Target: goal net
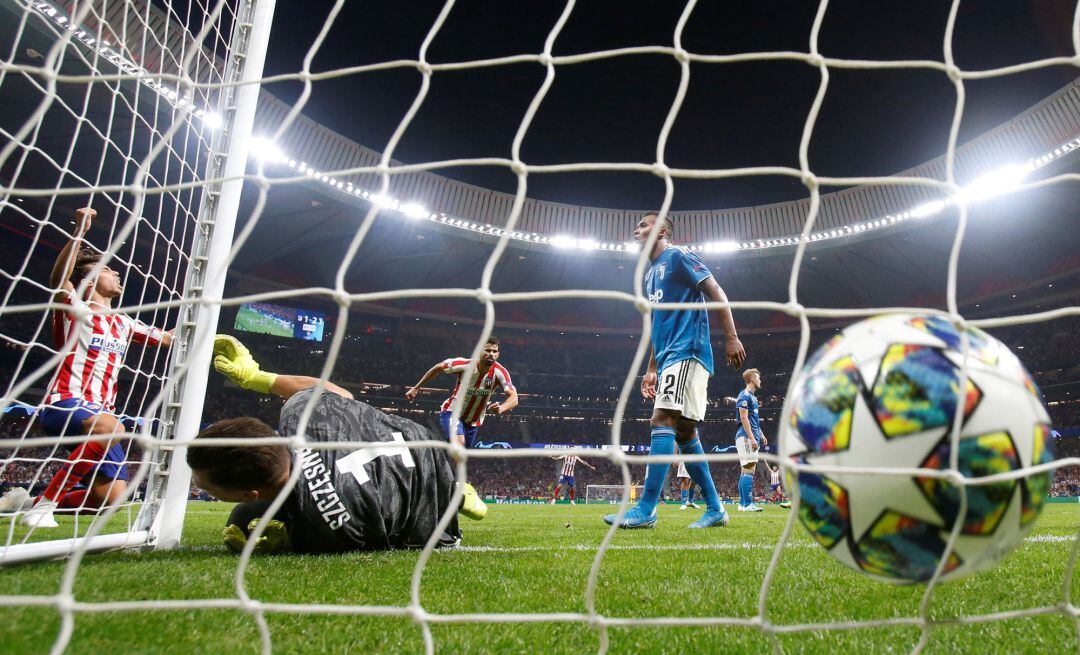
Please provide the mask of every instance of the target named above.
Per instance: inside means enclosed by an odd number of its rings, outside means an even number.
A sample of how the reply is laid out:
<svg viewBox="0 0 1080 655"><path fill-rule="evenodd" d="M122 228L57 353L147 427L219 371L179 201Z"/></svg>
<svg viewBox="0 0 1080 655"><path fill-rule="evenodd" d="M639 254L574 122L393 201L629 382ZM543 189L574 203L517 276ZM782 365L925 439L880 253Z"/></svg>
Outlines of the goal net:
<svg viewBox="0 0 1080 655"><path fill-rule="evenodd" d="M619 504L623 501L624 490L628 489L630 503L640 498L643 489L643 485L634 485L627 487L620 485L599 485L589 484L586 488L585 503L612 504Z"/></svg>
<svg viewBox="0 0 1080 655"><path fill-rule="evenodd" d="M555 44L577 5L568 1L541 49L502 58L436 64L427 52L455 9L453 0L444 4L412 58L313 73L313 64L344 3L332 4L299 72L276 79L300 83L303 91L260 142L250 138L274 0L96 0L90 1L0 0L8 41L0 76L0 98L23 97L25 112L4 112L0 155L0 208L3 218L0 320L4 382L0 475L5 483L41 493L67 461L67 453L89 441L76 430L43 430L42 412L57 408L56 373L78 343L54 339L54 312L66 311L76 326L121 313L143 324L172 331L172 346L130 344L116 373L115 412L127 430L119 444L131 475L123 496L98 513L85 502L56 509L57 528L24 527L25 506L4 513L0 565L69 555L58 591L1 594L0 607L46 606L61 616L52 650L60 653L71 641L75 623L92 614L181 611L201 616L231 612L247 620L263 653L270 653L296 627L280 618L346 616L358 621L409 623L421 633L425 652L434 653L447 626L570 624L592 631L599 653L627 628L721 628L753 632L779 653L792 635L902 629L914 633L913 650L922 650L933 631L956 626L1044 616L1058 617L1080 636L1080 614L1071 597L1077 548L1055 573L1055 599L1035 606L983 611L961 604L952 614L934 614L940 570L895 617L867 612L853 618L792 623L769 602L780 587L790 596L813 594L817 578L782 581L784 559L790 557L800 501L797 487L790 489L793 509L760 572L760 589L750 605L729 614L691 615L662 598L644 615L627 612L624 592L616 605L600 601L618 550L615 527L589 548L580 612L501 605L502 611L434 608L425 603L425 587L472 579L473 572L438 572L437 538L455 517L448 510L426 545L400 574L409 583L406 596L371 603L324 596L300 603L279 600L267 568L254 577L253 549L266 526L260 523L219 586L186 596L82 600L73 589L89 567L88 552L130 546L176 548L180 542L190 488L183 452L198 431L210 365L210 347L220 307L309 296L337 304L336 326L318 374L320 387L333 380L353 312L375 301L415 298L479 302L486 314L471 356L475 360L507 304L570 297L626 304L641 314L641 332L612 416L608 448L569 448L560 452L609 462L622 478L622 485L587 485L586 503L611 503L621 517L641 491L629 467L686 457L651 457L624 446L622 424L648 354L648 337L655 306L642 291L647 258L621 244L531 232L519 226L532 175L610 171L654 175L664 182L663 216L671 209L677 181L779 175L804 184L808 200L797 233L765 240L736 234L731 241L692 244L707 255L781 247L793 249L784 301L731 301L732 310L783 312L800 325L796 373L807 359L813 320L852 321L887 309L812 307L800 296L800 280L811 244L930 215L950 205L957 215L944 291L946 310L932 310L961 324L994 328L1080 315L1080 306L968 321L961 313L956 271L967 225L966 179L956 164L966 82L1058 65L1080 66L1080 4L1075 11L1072 54L993 70L965 71L954 60L951 47L960 1L954 2L945 28L941 61L866 61L827 57L818 48L818 35L831 16L827 0L820 3L805 51L705 55L686 50L681 39L698 3L686 2L669 44L557 55ZM941 166L909 176L829 178L815 174L807 152L834 70L880 71L898 68L934 72L954 85L957 100ZM665 150L695 67L770 60L798 61L814 69L821 80L797 146L799 165L704 170L679 168L665 160ZM655 162L578 162L543 167L522 159L521 145L561 69L586 62L637 55L667 56L679 70L679 85L657 137ZM368 202L331 285L223 298L224 276L247 235L259 225L271 188L320 182ZM433 78L454 71L529 63L545 71L504 157L398 164L394 152L428 97ZM303 162L279 141L311 100L312 78L372 74L389 69L415 71L422 83L376 162L358 163L339 157ZM479 233L493 244L477 286L353 292L344 279L378 217L391 212ZM496 292L492 281L512 241L587 251L617 250L634 273L633 291L568 289L528 292ZM395 182L408 174L462 166L501 166L517 179L514 200L497 215L450 216L413 203ZM58 301L49 278L61 249L74 239L103 256L94 271L118 270L124 286L111 307L72 311ZM844 226L822 219L823 192L859 185L924 191L925 204ZM393 448L442 448L455 455L458 480L467 480L471 461L496 458L512 463L551 455L548 450L514 447L466 450L443 443L411 442ZM1080 146L1078 128L1027 164L1031 170ZM762 459L790 474L821 469L791 461L786 442ZM257 197L242 233L232 234L244 179ZM271 441L297 450L314 445L306 432L310 405L296 432ZM1012 185L1018 191L1078 181L1075 173ZM90 231L81 236L74 210L87 205L98 210ZM279 510L300 475L295 471L266 513ZM727 451L699 457L732 468L739 455ZM912 475L911 470L852 469L867 475ZM341 569L383 561L364 557L340 562ZM45 127L71 135L62 141L41 139ZM452 425L463 415L462 394L453 405ZM1080 464L1072 457L1037 470ZM269 175L265 166L284 165L286 173ZM954 465L946 473L970 485ZM356 443L324 444L319 447L357 448ZM1010 480L1032 472L1013 470Z"/></svg>
<svg viewBox="0 0 1080 655"><path fill-rule="evenodd" d="M3 362L2 434L0 473L6 495L0 565L124 546L175 544L188 495L187 473L181 461L172 464L170 443L182 425L199 425L209 340L218 308L198 301L220 295L241 181L223 182L243 174L257 86L229 86L261 76L261 53L249 43L253 6L242 3L163 5L143 1L58 3L23 0L3 3L6 65L0 75L0 94L11 109L3 114L0 166L3 170L0 328ZM33 497L55 502L53 513L34 523L26 519ZM87 440L89 433L124 435L107 441ZM163 511L172 478L171 511ZM185 376L192 365L200 375Z"/></svg>

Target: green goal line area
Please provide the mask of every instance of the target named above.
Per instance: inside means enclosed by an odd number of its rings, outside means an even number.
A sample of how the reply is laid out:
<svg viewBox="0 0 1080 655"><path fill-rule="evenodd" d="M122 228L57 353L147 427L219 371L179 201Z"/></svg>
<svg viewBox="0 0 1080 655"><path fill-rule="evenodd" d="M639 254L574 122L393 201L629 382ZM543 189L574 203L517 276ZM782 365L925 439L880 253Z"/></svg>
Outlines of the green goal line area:
<svg viewBox="0 0 1080 655"><path fill-rule="evenodd" d="M759 652L771 648L770 638L752 626L633 626L633 619L722 617L749 620L756 617L759 589L788 514L773 505L760 515L735 514L726 529L687 531L698 513L661 505L656 530L617 532L601 564L596 592L596 611L620 624L609 629L611 652L667 652L668 648L711 650L722 640L726 652ZM130 652L177 653L211 650L224 653L257 652L260 638L252 614L237 608L184 608L182 602L152 609L153 602L216 599L234 602L238 558L221 544L221 535L231 504L190 502L181 549L167 552L122 551L88 556L81 562L73 591L76 602L92 604L95 611L76 612L71 653L115 648ZM607 527L599 518L608 506L492 505L485 521L465 523L462 548L436 552L423 571L420 598L424 610L435 615L492 614L585 614L588 574ZM1009 652L1064 652L1075 647L1074 627L1061 613L952 626L952 619L1058 605L1063 599L1062 587L1080 513L1080 503L1049 505L1029 539L993 569L937 588L930 606L931 649L938 652L989 652L1002 643L1015 645ZM787 544L768 593L767 619L777 627L917 617L923 586L892 586L872 581L838 564L797 528ZM249 597L275 606L296 604L403 608L409 604L410 582L418 551L394 551L321 556L256 556L245 573ZM403 653L423 651L422 629L407 617L272 611L266 614L275 652L337 652L362 648ZM437 650L478 653L524 652L573 653L597 651L599 631L579 621L527 623L432 623ZM61 625L54 606L12 606L19 596L40 598L58 593L65 563L45 562L0 569L5 606L0 606L0 653L47 653ZM839 649L911 651L921 632L914 626L864 627L779 635L786 652L835 652ZM125 611L101 611L108 602L125 603ZM130 608L139 601L150 602L145 610Z"/></svg>

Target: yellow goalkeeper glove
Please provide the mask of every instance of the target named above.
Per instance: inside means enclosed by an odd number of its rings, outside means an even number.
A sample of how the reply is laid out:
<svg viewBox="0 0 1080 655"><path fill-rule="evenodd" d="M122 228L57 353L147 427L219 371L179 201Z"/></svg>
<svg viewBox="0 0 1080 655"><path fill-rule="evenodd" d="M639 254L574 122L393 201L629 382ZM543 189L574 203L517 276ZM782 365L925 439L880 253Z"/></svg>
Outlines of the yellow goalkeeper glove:
<svg viewBox="0 0 1080 655"><path fill-rule="evenodd" d="M261 371L258 364L253 358L245 346L232 336L224 335L215 335L213 365L216 370L230 379L242 388L265 394L269 394L278 375Z"/></svg>
<svg viewBox="0 0 1080 655"><path fill-rule="evenodd" d="M257 541L253 552L257 554L268 554L291 551L291 544L285 524L278 520L270 520L263 534ZM234 524L227 525L223 531L223 543L236 553L240 553L246 544L248 539L247 535L254 531L260 519L252 519L248 525L247 534L239 526Z"/></svg>

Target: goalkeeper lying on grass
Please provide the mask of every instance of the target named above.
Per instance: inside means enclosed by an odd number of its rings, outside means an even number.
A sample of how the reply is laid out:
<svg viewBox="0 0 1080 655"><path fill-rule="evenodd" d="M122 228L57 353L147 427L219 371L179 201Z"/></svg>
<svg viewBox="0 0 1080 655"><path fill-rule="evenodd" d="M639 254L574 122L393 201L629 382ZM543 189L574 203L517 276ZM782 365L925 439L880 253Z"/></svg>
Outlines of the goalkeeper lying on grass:
<svg viewBox="0 0 1080 655"><path fill-rule="evenodd" d="M254 418L233 418L215 422L200 433L186 454L195 485L221 500L241 503L232 514L224 535L226 544L238 551L275 496L284 488L295 465L301 468L299 478L255 550L262 552L315 553L424 547L450 502L456 479L445 450L397 448L361 449L304 448L295 453L283 445L259 445L259 439L277 435L271 427ZM427 429L409 420L386 414L353 398L349 392L329 382L315 402L304 438L314 444L333 442L396 442L438 440ZM245 389L287 398L280 415L279 430L282 435L296 435L303 411L315 393L316 378L263 372L245 347L233 337L217 335L214 346L214 368ZM482 519L488 509L468 484L460 512L473 519ZM456 546L460 537L456 516L439 539L439 546ZM197 446L221 437L249 438L251 446Z"/></svg>

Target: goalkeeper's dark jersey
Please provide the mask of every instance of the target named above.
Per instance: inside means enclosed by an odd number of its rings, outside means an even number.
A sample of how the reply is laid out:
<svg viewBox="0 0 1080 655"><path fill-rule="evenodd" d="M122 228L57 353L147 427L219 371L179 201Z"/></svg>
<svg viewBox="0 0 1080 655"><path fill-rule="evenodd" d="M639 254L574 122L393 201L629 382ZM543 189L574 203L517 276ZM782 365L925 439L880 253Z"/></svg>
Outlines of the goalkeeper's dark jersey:
<svg viewBox="0 0 1080 655"><path fill-rule="evenodd" d="M445 451L402 447L391 449L302 449L294 463L301 468L299 480L284 505L294 552L309 553L424 547L449 503L454 483L453 470ZM429 430L407 419L388 415L362 402L325 392L318 398L303 436L310 442L398 442L432 440ZM315 391L300 391L287 401L281 411L279 431L281 435L295 435L305 407ZM439 546L455 546L460 538L456 515L440 539Z"/></svg>

